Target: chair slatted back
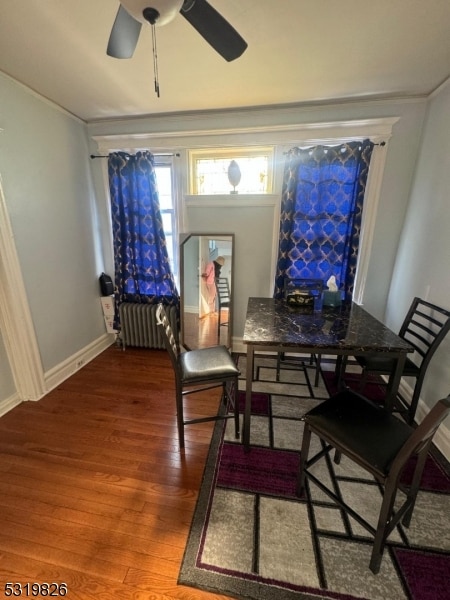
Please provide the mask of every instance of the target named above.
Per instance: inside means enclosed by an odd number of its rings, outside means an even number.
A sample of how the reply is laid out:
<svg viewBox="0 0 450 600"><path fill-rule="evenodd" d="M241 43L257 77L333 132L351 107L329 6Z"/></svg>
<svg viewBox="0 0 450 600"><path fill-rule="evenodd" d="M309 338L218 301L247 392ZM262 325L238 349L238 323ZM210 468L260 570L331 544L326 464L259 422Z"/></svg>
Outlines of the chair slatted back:
<svg viewBox="0 0 450 600"><path fill-rule="evenodd" d="M399 335L414 347L415 352L412 359L420 369L425 368L428 364L437 348L450 329L450 312L440 307L416 297L413 301L400 330Z"/></svg>
<svg viewBox="0 0 450 600"><path fill-rule="evenodd" d="M180 351L179 347L177 343L169 320L162 304L159 304L156 311L156 321L158 326L161 327L163 335L165 345L168 352L172 361L174 368L178 369L178 358Z"/></svg>
<svg viewBox="0 0 450 600"><path fill-rule="evenodd" d="M224 306L230 303L230 294L228 278L222 277L220 278L216 278L215 281L219 302L219 306Z"/></svg>

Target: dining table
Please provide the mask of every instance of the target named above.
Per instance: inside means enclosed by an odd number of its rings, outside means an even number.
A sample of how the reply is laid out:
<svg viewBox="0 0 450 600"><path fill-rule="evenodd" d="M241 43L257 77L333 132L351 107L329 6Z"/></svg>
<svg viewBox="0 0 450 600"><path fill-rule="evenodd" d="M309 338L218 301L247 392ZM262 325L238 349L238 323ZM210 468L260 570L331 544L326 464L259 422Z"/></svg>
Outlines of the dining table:
<svg viewBox="0 0 450 600"><path fill-rule="evenodd" d="M410 344L369 313L360 305L352 301L342 303L338 306L329 307L323 306L319 311L307 312L302 308L288 304L287 300L262 297L249 297L243 339L246 349L247 358L246 375L246 389L243 428L243 445L248 451L250 444L252 385L254 377L254 352L327 355L337 356L336 377L344 356L372 355L382 353L395 360L395 366L388 380L384 405L387 410L392 411L402 375L407 354L414 350Z"/></svg>

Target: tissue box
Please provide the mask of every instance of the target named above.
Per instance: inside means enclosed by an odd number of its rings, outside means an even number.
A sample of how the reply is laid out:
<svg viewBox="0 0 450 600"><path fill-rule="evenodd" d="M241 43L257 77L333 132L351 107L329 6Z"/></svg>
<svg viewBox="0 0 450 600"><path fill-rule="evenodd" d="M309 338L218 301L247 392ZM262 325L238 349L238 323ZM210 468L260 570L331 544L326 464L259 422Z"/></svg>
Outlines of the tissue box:
<svg viewBox="0 0 450 600"><path fill-rule="evenodd" d="M341 292L339 291L324 291L323 294L323 306L334 307L340 306L341 304Z"/></svg>

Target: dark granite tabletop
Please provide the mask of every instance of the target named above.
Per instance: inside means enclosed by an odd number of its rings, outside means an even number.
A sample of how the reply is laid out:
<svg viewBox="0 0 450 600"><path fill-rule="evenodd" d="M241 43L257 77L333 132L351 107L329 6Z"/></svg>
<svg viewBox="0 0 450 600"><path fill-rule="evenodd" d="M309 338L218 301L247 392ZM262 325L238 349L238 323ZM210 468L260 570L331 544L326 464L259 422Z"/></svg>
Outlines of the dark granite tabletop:
<svg viewBox="0 0 450 600"><path fill-rule="evenodd" d="M284 300L276 300L272 298L254 298L249 298L247 315L244 332L243 342L250 345L315 348L356 353L358 350L362 352L390 352L397 353L412 352L413 348L406 342L357 304L349 303L336 308L323 308L320 312L312 314L303 314L299 308L288 306Z"/></svg>

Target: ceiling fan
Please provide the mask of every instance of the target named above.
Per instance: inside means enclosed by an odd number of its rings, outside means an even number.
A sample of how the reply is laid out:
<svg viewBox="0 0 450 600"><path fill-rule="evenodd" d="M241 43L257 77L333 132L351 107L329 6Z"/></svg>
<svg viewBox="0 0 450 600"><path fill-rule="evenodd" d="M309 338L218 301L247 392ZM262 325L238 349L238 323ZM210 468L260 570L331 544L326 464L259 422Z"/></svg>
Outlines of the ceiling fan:
<svg viewBox="0 0 450 600"><path fill-rule="evenodd" d="M246 50L247 44L234 28L205 0L120 0L120 6L111 32L107 49L107 55L117 58L131 58L137 44L142 24L149 23L154 27L166 24L175 18L180 13L212 47L227 61L235 60Z"/></svg>

